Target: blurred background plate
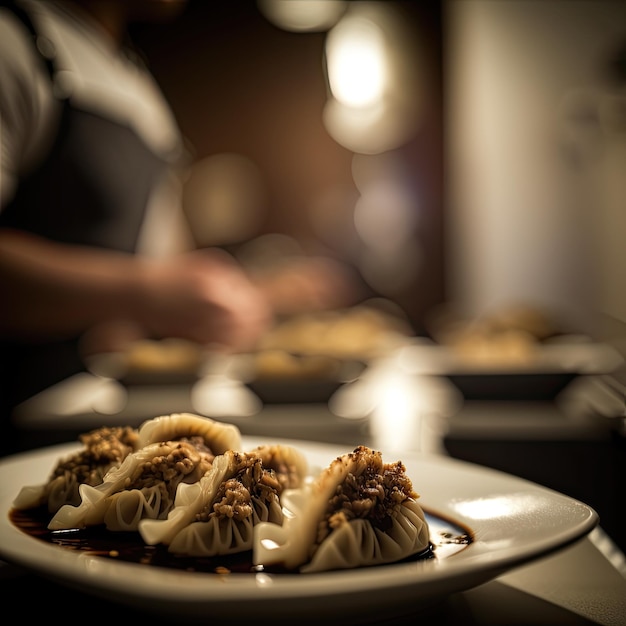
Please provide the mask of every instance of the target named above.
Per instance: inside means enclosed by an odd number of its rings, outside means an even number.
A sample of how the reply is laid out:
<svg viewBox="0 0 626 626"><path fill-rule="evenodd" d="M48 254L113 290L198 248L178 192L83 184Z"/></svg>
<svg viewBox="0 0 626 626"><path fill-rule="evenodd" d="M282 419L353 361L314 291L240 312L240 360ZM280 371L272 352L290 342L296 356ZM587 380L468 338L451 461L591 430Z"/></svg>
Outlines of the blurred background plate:
<svg viewBox="0 0 626 626"><path fill-rule="evenodd" d="M337 391L346 383L356 381L365 369L367 365L361 361L318 354L293 354L284 350L264 350L240 358L237 375L258 397L265 404L310 403L327 403L333 395Z"/></svg>
<svg viewBox="0 0 626 626"><path fill-rule="evenodd" d="M129 342L123 350L104 352L87 356L85 360L90 372L102 377L114 379L127 386L144 385L168 385L191 384L197 381L206 366L209 355L202 345L193 342L176 338L167 338L159 340L142 339Z"/></svg>
<svg viewBox="0 0 626 626"><path fill-rule="evenodd" d="M579 374L575 372L565 372L541 371L522 373L495 372L467 373L449 373L447 377L453 385L457 387L466 400L495 400L551 401L573 381Z"/></svg>
<svg viewBox="0 0 626 626"><path fill-rule="evenodd" d="M582 376L604 374L614 371L623 363L623 358L615 349L605 344L573 336L563 336L557 340L536 344L522 353L477 351L472 353L460 351L456 346L441 345L426 339L419 339L399 351L401 362L411 372L445 377L458 389L466 400L513 401L552 401L576 379Z"/></svg>
<svg viewBox="0 0 626 626"><path fill-rule="evenodd" d="M296 381L274 380L260 380L247 383L248 388L255 393L264 404L316 403L327 403L336 391L340 389L344 383L339 381L325 380L302 380Z"/></svg>

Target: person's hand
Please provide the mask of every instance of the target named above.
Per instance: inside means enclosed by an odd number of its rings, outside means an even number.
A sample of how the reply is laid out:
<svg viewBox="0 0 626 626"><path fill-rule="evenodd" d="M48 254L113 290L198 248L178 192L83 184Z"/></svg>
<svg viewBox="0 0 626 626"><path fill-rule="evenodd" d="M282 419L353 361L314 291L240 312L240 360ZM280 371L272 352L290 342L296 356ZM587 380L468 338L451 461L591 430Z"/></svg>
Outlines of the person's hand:
<svg viewBox="0 0 626 626"><path fill-rule="evenodd" d="M344 265L330 258L302 256L293 258L256 275L255 281L277 314L293 314L301 312L325 310L350 306L355 302L359 295L353 276Z"/></svg>
<svg viewBox="0 0 626 626"><path fill-rule="evenodd" d="M178 337L192 340L205 345L237 351L250 350L272 323L272 311L262 292L253 285L234 259L222 251L214 249L197 251L162 261L146 261L142 270L142 285L137 294L137 318L152 334L163 337Z"/></svg>
<svg viewBox="0 0 626 626"><path fill-rule="evenodd" d="M0 289L12 295L0 310L0 336L26 337L30 340L79 336L98 328L115 327L115 334L109 333L112 346L127 343L131 338L143 335L160 338L173 337L244 351L253 346L273 321L271 308L262 292L254 286L237 262L225 252L215 249L195 251L159 260L138 257L109 250L62 244L18 231L0 228Z"/></svg>

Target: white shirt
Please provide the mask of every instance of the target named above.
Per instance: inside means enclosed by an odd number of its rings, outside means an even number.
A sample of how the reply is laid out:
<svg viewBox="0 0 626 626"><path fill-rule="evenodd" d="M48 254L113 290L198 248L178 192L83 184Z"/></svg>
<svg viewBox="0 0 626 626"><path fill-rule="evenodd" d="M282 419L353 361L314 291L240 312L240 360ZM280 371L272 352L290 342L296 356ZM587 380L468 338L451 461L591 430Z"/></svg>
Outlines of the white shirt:
<svg viewBox="0 0 626 626"><path fill-rule="evenodd" d="M152 151L172 162L182 155L182 142L179 130L170 108L153 77L120 51L102 27L87 14L78 14L63 3L50 0L19 0L28 12L44 45L52 44L55 51L55 83L75 105L132 128ZM56 133L62 105L53 93L50 78L25 26L10 12L0 8L0 211L12 197L19 178L29 172L45 154ZM157 219L148 212L148 221ZM169 194L168 203L175 197ZM163 206L159 210L163 219Z"/></svg>

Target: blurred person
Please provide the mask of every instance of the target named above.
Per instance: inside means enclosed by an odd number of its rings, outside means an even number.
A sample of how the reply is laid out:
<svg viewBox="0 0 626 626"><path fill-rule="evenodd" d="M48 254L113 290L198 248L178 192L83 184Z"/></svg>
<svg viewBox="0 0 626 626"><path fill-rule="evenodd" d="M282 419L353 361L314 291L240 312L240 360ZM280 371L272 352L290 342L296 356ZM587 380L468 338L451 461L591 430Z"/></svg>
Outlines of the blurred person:
<svg viewBox="0 0 626 626"><path fill-rule="evenodd" d="M164 211L159 193L182 163L184 142L165 98L129 40L128 27L135 21L170 20L183 11L187 0L0 0L0 286L3 296L0 311L0 406L3 418L10 416L16 404L84 369L85 343L91 351L119 349L139 337L177 337L230 350L250 350L272 323L275 314L298 307L324 308L346 303L347 285L338 266L319 262L303 263L296 283L287 272L281 287L275 278L258 281L258 285L227 252L216 249L193 250L184 236L170 244L159 241L160 254L142 250L143 242L185 231L175 227L177 206L166 208L171 213L166 232L144 233L155 211Z"/></svg>
<svg viewBox="0 0 626 626"><path fill-rule="evenodd" d="M90 328L123 320L124 337L129 338L135 333L187 338L205 344L220 344L232 349L245 349L254 343L270 322L271 314L267 301L229 256L217 250L195 251L172 257L135 256L152 201L183 153L182 141L173 117L155 82L127 42L127 26L133 21L171 19L184 8L184 0L81 0L58 2L19 0L14 3L2 2L0 13L0 134L2 153L0 176L0 285L4 295L0 318L3 404L6 412L33 394L83 369L79 338Z"/></svg>
<svg viewBox="0 0 626 626"><path fill-rule="evenodd" d="M169 109L155 82L127 42L127 26L134 20L172 19L186 4L181 0L84 0L53 2L25 0L0 6L0 135L2 154L0 177L0 285L3 295L0 317L2 408L5 417L22 400L83 369L80 339L89 329L106 326L125 330L116 342L143 334L180 337L237 350L252 346L271 321L271 312L266 300L229 255L217 250L196 251L169 257L136 256L142 229L153 199L182 155L182 141Z"/></svg>

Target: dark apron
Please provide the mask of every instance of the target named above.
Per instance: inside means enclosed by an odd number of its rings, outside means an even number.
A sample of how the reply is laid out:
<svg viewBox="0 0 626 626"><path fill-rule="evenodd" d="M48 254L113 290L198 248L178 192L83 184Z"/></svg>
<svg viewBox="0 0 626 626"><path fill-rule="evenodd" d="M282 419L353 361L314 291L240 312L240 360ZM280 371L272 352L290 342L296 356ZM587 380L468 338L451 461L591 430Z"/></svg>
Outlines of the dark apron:
<svg viewBox="0 0 626 626"><path fill-rule="evenodd" d="M0 227L20 229L61 243L86 245L134 253L151 189L164 171L166 164L129 128L90 112L74 107L70 97L62 100L63 109L58 135L48 155L28 177L20 181L15 198L0 214ZM39 341L5 341L0 343L0 381L2 396L0 400L4 424L16 405L37 393L85 369L78 350L79 337L64 337L55 340ZM25 13L15 10L32 34L34 39L37 35L34 26ZM42 57L51 77L54 82L54 59ZM12 298L8 292L2 298Z"/></svg>

